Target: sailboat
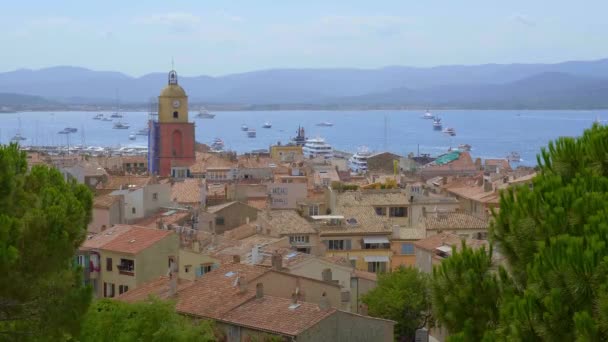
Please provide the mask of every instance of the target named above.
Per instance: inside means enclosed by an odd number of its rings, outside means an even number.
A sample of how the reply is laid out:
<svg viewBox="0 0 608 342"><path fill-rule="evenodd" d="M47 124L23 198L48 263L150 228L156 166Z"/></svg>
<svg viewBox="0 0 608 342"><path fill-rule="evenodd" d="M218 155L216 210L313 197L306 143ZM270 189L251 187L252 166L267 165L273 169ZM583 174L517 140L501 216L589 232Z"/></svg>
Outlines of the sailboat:
<svg viewBox="0 0 608 342"><path fill-rule="evenodd" d="M18 132L11 138L11 142L17 142L17 143L21 141L27 140L27 138L21 135L21 121L19 117L18 119L18 126L19 124Z"/></svg>
<svg viewBox="0 0 608 342"><path fill-rule="evenodd" d="M123 116L120 112L119 100L118 95L118 89L116 92L116 106L117 110L109 117L114 118L122 118Z"/></svg>

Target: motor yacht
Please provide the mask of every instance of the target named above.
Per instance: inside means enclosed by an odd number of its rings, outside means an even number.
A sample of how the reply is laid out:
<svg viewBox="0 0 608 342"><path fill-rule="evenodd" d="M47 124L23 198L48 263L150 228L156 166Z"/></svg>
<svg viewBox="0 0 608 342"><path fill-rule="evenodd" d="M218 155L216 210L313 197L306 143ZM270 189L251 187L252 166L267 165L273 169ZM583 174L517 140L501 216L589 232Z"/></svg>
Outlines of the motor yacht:
<svg viewBox="0 0 608 342"><path fill-rule="evenodd" d="M130 126L127 124L121 123L123 122L118 121L113 125L113 129L128 129Z"/></svg>
<svg viewBox="0 0 608 342"><path fill-rule="evenodd" d="M248 129L247 132L247 136L250 138L255 138L256 136L256 130L254 129Z"/></svg>
<svg viewBox="0 0 608 342"><path fill-rule="evenodd" d="M303 154L307 158L315 158L321 156L325 158L325 159L329 159L333 158L333 149L331 145L327 144L323 138L313 138L311 139L307 139L302 149Z"/></svg>
<svg viewBox="0 0 608 342"><path fill-rule="evenodd" d="M316 126L323 127L332 127L333 125L333 123L325 121L323 122L317 123Z"/></svg>
<svg viewBox="0 0 608 342"><path fill-rule="evenodd" d="M466 151L467 152L471 150L472 146L469 144L461 144L458 146L458 150L462 151Z"/></svg>
<svg viewBox="0 0 608 342"><path fill-rule="evenodd" d="M273 125L269 122L265 122L262 127L265 128L271 128L272 126Z"/></svg>
<svg viewBox="0 0 608 342"><path fill-rule="evenodd" d="M111 117L112 118L121 118L124 116L118 112L116 112L112 114Z"/></svg>
<svg viewBox="0 0 608 342"><path fill-rule="evenodd" d="M434 119L435 117L431 112L427 110L422 117L424 119Z"/></svg>
<svg viewBox="0 0 608 342"><path fill-rule="evenodd" d="M104 118L104 114L102 113L100 113L96 115L92 118L95 120L100 120Z"/></svg>
<svg viewBox="0 0 608 342"><path fill-rule="evenodd" d="M297 131L296 132L297 135L291 139L292 143L296 145L297 146L304 146L306 142L305 132L304 128L299 126Z"/></svg>
<svg viewBox="0 0 608 342"><path fill-rule="evenodd" d="M244 131L248 131L248 129L249 129L247 125L243 124L242 126L241 124L241 130Z"/></svg>
<svg viewBox="0 0 608 342"><path fill-rule="evenodd" d="M505 158L510 162L519 162L523 159L521 159L521 155L517 152L512 152Z"/></svg>
<svg viewBox="0 0 608 342"><path fill-rule="evenodd" d="M131 132L131 134L129 136L129 140L136 140L136 136L135 132Z"/></svg>
<svg viewBox="0 0 608 342"><path fill-rule="evenodd" d="M16 133L11 139L12 142L17 142L27 140L27 138L22 136L20 133Z"/></svg>
<svg viewBox="0 0 608 342"><path fill-rule="evenodd" d="M136 135L140 135L147 136L149 132L149 128L148 127L144 127L146 128L143 128L137 131Z"/></svg>
<svg viewBox="0 0 608 342"><path fill-rule="evenodd" d="M199 110L198 115L197 113L196 118L205 119L213 119L215 116L215 114L210 113L208 110L203 107L202 106Z"/></svg>
<svg viewBox="0 0 608 342"><path fill-rule="evenodd" d="M434 130L441 130L442 128L441 118L437 116L433 120L433 126Z"/></svg>
<svg viewBox="0 0 608 342"><path fill-rule="evenodd" d="M358 173L363 173L367 172L368 168L367 159L372 155L370 151L365 147L361 147L348 161L348 166L353 172Z"/></svg>
<svg viewBox="0 0 608 342"><path fill-rule="evenodd" d="M215 138L213 142L210 146L212 152L219 152L223 151L225 144L224 146L224 141L220 138Z"/></svg>
<svg viewBox="0 0 608 342"><path fill-rule="evenodd" d="M449 128L444 129L443 132L443 133L447 134L451 136L455 136L456 134L456 132L454 128L449 127Z"/></svg>

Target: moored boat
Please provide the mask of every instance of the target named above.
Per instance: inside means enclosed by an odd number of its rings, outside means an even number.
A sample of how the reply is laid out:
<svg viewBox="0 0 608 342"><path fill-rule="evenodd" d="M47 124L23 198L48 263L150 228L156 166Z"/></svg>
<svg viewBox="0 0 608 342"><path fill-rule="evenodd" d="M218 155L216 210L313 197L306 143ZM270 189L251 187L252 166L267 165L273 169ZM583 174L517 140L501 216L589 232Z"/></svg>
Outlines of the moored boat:
<svg viewBox="0 0 608 342"><path fill-rule="evenodd" d="M256 136L256 130L254 129L248 129L247 132L247 136L250 138L255 138Z"/></svg>
<svg viewBox="0 0 608 342"><path fill-rule="evenodd" d="M326 121L322 121L324 122L317 123L316 126L323 127L332 127L333 125L333 123Z"/></svg>
<svg viewBox="0 0 608 342"><path fill-rule="evenodd" d="M269 122L265 122L262 127L265 128L271 128L272 126L273 125Z"/></svg>
<svg viewBox="0 0 608 342"><path fill-rule="evenodd" d="M302 149L303 154L307 158L314 158L322 156L323 158L328 159L333 158L333 150L332 146L326 143L324 139L319 137L317 138L307 139Z"/></svg>
<svg viewBox="0 0 608 342"><path fill-rule="evenodd" d="M215 114L210 113L208 110L203 107L202 106L199 110L198 115L197 113L196 118L207 119L213 119L215 116Z"/></svg>
<svg viewBox="0 0 608 342"><path fill-rule="evenodd" d="M456 132L454 128L449 127L445 129L442 132L451 136L455 136L456 134Z"/></svg>
<svg viewBox="0 0 608 342"><path fill-rule="evenodd" d="M512 152L505 158L510 162L516 162L516 163L521 161L521 155L517 152Z"/></svg>
<svg viewBox="0 0 608 342"><path fill-rule="evenodd" d="M438 116L433 119L433 128L436 130L441 130L442 127L441 118L438 117Z"/></svg>
<svg viewBox="0 0 608 342"><path fill-rule="evenodd" d="M370 151L365 147L361 147L348 161L348 166L353 172L358 173L363 173L367 172L368 168L367 159L372 155Z"/></svg>
<svg viewBox="0 0 608 342"><path fill-rule="evenodd" d="M431 112L427 110L422 117L424 119L434 119L435 117Z"/></svg>
<svg viewBox="0 0 608 342"><path fill-rule="evenodd" d="M130 126L119 121L117 122L113 125L113 129L128 129Z"/></svg>

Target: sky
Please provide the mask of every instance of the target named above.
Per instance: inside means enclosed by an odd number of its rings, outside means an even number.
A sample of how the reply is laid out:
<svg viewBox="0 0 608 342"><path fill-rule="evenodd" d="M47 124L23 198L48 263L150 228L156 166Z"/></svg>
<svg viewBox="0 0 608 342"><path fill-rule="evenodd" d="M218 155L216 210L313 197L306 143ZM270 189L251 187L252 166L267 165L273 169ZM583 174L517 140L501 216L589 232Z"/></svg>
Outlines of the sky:
<svg viewBox="0 0 608 342"><path fill-rule="evenodd" d="M551 63L572 60L590 60L608 57L608 1L604 0L533 0L494 1L490 0L412 0L360 1L356 0L256 1L185 1L71 0L35 1L22 0L3 3L0 12L0 72L23 68L36 69L61 65L79 66L97 70L119 71L132 76L169 70L172 58L181 75L223 75L270 68L375 68L398 65L422 67L452 64L517 63Z"/></svg>

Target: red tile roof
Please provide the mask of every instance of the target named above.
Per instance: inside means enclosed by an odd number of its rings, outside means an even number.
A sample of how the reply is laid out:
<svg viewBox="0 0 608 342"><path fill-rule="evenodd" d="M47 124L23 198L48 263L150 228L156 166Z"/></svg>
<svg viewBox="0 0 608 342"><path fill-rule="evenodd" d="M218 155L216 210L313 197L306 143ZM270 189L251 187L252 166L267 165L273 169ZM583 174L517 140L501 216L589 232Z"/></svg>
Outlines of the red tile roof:
<svg viewBox="0 0 608 342"><path fill-rule="evenodd" d="M83 243L80 248L84 250L95 249L99 249L116 238L122 235L130 230L132 226L126 225L116 225L105 230L97 234L89 236Z"/></svg>
<svg viewBox="0 0 608 342"><path fill-rule="evenodd" d="M456 246L457 250L461 248L461 242L463 239L459 236L455 234L447 233L442 233L414 242L414 244L416 247L424 250L433 252L437 248L443 246ZM489 245L488 241L483 240L465 239L465 244L469 247L476 249L485 246L487 249Z"/></svg>
<svg viewBox="0 0 608 342"><path fill-rule="evenodd" d="M135 226L131 226L131 228L127 231L108 242L103 245L100 249L117 252L131 254L136 254L149 247L161 240L174 233L173 231L164 230Z"/></svg>
<svg viewBox="0 0 608 342"><path fill-rule="evenodd" d="M230 323L255 329L284 335L295 336L300 334L336 312L336 309L331 308L326 310L321 310L317 304L305 302L298 302L298 306L294 308L289 308L292 304L291 300L272 296L265 296L259 299L256 298L228 312L221 320Z"/></svg>
<svg viewBox="0 0 608 342"><path fill-rule="evenodd" d="M134 302L146 300L151 295L152 295L161 299L166 299L170 298L169 283L170 278L167 276L161 276L161 277L141 285L134 289L128 291L117 297L117 299L127 302ZM178 278L177 291L178 292L192 285L193 281Z"/></svg>
<svg viewBox="0 0 608 342"><path fill-rule="evenodd" d="M268 268L241 264L228 263L230 264L224 264L217 269L210 272L195 281L193 285L186 288L178 294L178 301L176 305L176 310L180 313L200 317L219 319L226 313L251 299L255 297L255 279L270 271ZM237 276L244 277L248 283L247 290L242 293L237 286L233 286Z"/></svg>

